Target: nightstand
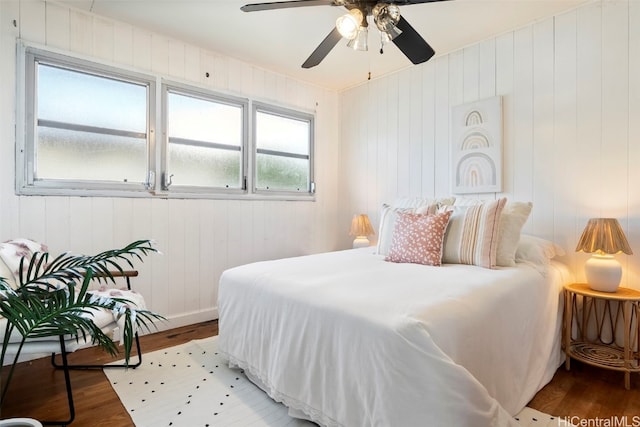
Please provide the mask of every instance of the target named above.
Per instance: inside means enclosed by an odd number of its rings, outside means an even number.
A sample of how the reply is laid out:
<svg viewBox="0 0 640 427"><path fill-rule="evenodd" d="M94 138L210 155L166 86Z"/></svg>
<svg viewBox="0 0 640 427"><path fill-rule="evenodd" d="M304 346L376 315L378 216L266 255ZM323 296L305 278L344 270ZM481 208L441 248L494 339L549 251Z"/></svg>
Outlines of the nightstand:
<svg viewBox="0 0 640 427"><path fill-rule="evenodd" d="M564 286L565 308L564 315L563 348L566 354L565 368L569 371L571 358L602 368L625 372L625 388L630 389L630 372L640 372L639 334L638 322L640 311L640 291L621 287L614 293L603 292L592 290L586 283L572 283Z"/></svg>

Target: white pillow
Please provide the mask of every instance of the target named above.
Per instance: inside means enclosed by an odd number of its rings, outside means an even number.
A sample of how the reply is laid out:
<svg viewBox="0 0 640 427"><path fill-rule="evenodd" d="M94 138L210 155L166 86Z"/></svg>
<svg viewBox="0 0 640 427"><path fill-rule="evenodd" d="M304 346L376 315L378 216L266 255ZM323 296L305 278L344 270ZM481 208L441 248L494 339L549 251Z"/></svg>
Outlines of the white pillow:
<svg viewBox="0 0 640 427"><path fill-rule="evenodd" d="M402 207L404 208L394 207L384 204L381 210L379 227L378 232L378 239L376 253L383 255L388 256L391 245L393 239L393 235L397 218L399 212L423 214L424 213L435 214L438 206L434 204L428 205L422 205L416 208Z"/></svg>
<svg viewBox="0 0 640 427"><path fill-rule="evenodd" d="M394 208L418 208L431 205L435 205L448 206L453 205L456 199L455 197L429 198L419 198L399 198L394 201L390 206Z"/></svg>
<svg viewBox="0 0 640 427"><path fill-rule="evenodd" d="M17 286L16 281L14 278L13 274L6 264L1 258L0 261L0 277L5 279L5 280L14 290Z"/></svg>
<svg viewBox="0 0 640 427"><path fill-rule="evenodd" d="M557 256L561 256L565 255L565 251L559 246L551 241L530 235L522 234L515 254L515 262L529 262L538 265L545 266L549 264L550 260Z"/></svg>
<svg viewBox="0 0 640 427"><path fill-rule="evenodd" d="M497 261L495 262L499 266L515 266L515 255L518 245L522 228L529 216L532 208L532 202L508 202L502 211L498 233Z"/></svg>
<svg viewBox="0 0 640 427"><path fill-rule="evenodd" d="M23 267L26 269L34 253L39 252L47 252L47 246L29 239L19 238L0 243L0 259L11 274L14 281L13 287L17 286L19 278L20 263L23 257L25 258Z"/></svg>

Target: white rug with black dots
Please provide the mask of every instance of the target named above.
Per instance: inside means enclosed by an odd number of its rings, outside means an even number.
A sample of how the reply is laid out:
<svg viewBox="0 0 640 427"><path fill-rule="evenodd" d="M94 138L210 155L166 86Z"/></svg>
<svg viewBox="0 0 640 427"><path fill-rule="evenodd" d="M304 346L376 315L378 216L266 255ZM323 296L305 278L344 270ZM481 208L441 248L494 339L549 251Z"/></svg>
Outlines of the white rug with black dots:
<svg viewBox="0 0 640 427"><path fill-rule="evenodd" d="M309 427L315 424L290 417L285 406L274 401L245 377L241 370L229 368L224 360L217 352L217 336L149 353L143 355L143 364L136 369L105 369L105 374L137 427L156 427L165 426L188 427ZM523 427L556 427L561 425L558 419L526 407L516 418Z"/></svg>

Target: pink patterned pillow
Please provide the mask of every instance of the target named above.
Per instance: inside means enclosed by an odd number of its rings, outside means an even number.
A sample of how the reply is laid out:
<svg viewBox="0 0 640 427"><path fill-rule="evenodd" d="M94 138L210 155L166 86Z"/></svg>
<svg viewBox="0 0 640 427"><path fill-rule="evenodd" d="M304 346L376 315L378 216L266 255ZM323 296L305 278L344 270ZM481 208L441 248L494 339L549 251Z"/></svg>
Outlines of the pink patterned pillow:
<svg viewBox="0 0 640 427"><path fill-rule="evenodd" d="M414 263L435 266L441 265L444 233L448 223L451 211L431 215L398 212L391 245L388 256L384 260L399 263Z"/></svg>

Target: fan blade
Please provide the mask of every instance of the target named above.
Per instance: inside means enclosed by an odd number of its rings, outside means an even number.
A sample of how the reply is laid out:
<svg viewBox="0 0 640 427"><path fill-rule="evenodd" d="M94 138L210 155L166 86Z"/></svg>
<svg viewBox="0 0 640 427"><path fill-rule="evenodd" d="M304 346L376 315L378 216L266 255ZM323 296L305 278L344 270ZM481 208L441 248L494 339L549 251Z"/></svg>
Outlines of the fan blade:
<svg viewBox="0 0 640 427"><path fill-rule="evenodd" d="M328 5L335 5L334 0L292 0L290 1L274 2L264 3L248 4L241 7L241 10L245 12L250 12L266 10L289 8L300 7L315 6Z"/></svg>
<svg viewBox="0 0 640 427"><path fill-rule="evenodd" d="M302 68L310 68L315 66L319 64L333 48L338 42L342 37L338 30L334 26L334 28L325 38L318 46L309 57L302 65Z"/></svg>
<svg viewBox="0 0 640 427"><path fill-rule="evenodd" d="M413 64L417 64L425 62L431 58L436 53L431 47L417 32L401 15L399 23L395 26L403 32L392 40L395 44Z"/></svg>

